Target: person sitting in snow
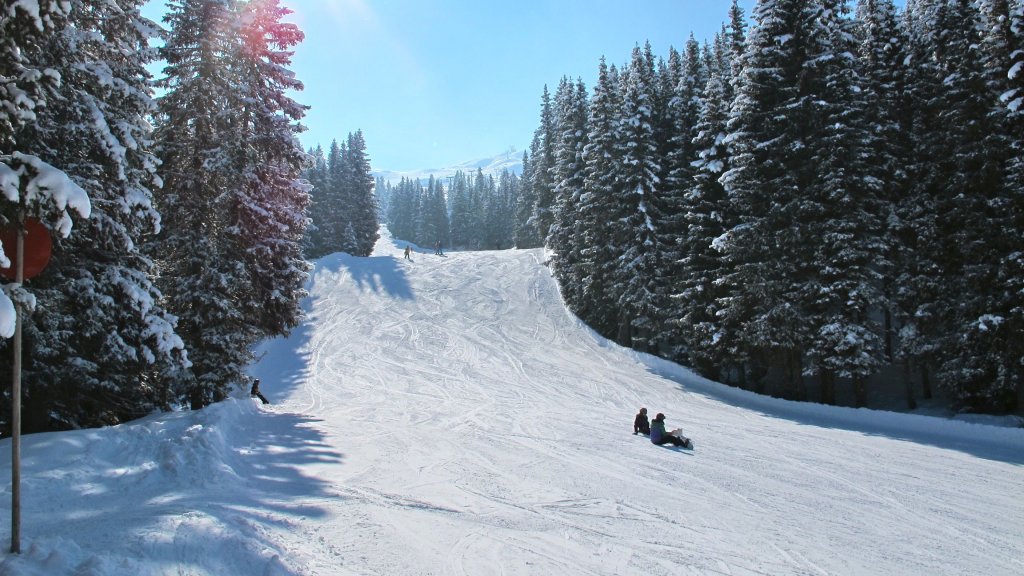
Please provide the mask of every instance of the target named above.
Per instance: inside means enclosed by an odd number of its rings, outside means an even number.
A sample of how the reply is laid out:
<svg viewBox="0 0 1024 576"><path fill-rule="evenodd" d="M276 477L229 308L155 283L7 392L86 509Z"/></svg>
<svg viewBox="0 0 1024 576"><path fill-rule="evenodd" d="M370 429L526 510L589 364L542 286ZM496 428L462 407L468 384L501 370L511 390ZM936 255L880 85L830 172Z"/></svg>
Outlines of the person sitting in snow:
<svg viewBox="0 0 1024 576"><path fill-rule="evenodd" d="M649 423L646 408L642 407L636 416L634 422L634 435L641 433L649 436L651 432L650 424Z"/></svg>
<svg viewBox="0 0 1024 576"><path fill-rule="evenodd" d="M251 397L260 399L263 404L269 404L269 400L263 396L259 389L260 379L255 379L252 385L250 393Z"/></svg>
<svg viewBox="0 0 1024 576"><path fill-rule="evenodd" d="M664 414L658 412L651 424L650 439L652 443L659 445L671 444L686 448L692 448L692 442L687 438L683 437L680 429L676 429L670 432L666 432Z"/></svg>

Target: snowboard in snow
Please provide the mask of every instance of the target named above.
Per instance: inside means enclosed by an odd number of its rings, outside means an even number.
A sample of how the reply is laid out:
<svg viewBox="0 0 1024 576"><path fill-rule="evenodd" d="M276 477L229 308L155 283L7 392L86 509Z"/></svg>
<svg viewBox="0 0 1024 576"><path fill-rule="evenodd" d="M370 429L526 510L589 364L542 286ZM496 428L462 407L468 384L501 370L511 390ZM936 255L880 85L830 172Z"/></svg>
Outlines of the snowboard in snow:
<svg viewBox="0 0 1024 576"><path fill-rule="evenodd" d="M693 440L684 436L674 433L678 431L669 432L669 435L673 435L685 441L686 445L682 446L678 446L671 444L658 445L661 447L668 448L677 448L692 451L694 450L694 445ZM633 435L650 442L649 435L637 434Z"/></svg>

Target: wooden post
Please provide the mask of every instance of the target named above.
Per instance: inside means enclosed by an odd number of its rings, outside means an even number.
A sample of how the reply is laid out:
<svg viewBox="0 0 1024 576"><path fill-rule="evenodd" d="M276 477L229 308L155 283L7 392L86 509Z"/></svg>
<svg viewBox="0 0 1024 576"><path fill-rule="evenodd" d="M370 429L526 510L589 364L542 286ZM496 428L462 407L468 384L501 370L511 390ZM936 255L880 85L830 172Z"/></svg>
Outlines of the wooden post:
<svg viewBox="0 0 1024 576"><path fill-rule="evenodd" d="M12 509L11 554L20 554L20 518L21 514L20 489L21 410L21 367L22 345L22 312L17 301L15 303L16 323L13 346L12 407L12 415L11 419L12 433L11 451L12 455ZM17 226L16 261L16 282L20 288L24 280L24 239L25 235L23 211L19 211Z"/></svg>

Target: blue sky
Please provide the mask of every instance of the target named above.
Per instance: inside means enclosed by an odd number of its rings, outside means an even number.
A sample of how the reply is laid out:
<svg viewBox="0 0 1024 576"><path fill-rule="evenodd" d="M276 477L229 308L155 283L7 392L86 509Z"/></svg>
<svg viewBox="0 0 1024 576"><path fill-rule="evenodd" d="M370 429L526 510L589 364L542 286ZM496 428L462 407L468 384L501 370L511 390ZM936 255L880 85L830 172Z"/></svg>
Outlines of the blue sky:
<svg viewBox="0 0 1024 576"><path fill-rule="evenodd" d="M528 147L538 122L541 96L545 83L553 91L561 77L580 78L592 89L601 55L617 66L627 62L633 46L649 40L656 55L666 56L670 45L682 50L691 31L699 40L710 39L726 19L731 0L520 0L516 2L452 0L282 0L294 13L287 18L305 31L305 41L296 48L292 69L306 86L294 99L312 107L302 123L309 128L300 138L304 146L324 145L360 128L364 133L371 162L375 169L406 170L443 167ZM160 16L163 0L153 0L145 13L156 20ZM755 0L740 0L749 20Z"/></svg>

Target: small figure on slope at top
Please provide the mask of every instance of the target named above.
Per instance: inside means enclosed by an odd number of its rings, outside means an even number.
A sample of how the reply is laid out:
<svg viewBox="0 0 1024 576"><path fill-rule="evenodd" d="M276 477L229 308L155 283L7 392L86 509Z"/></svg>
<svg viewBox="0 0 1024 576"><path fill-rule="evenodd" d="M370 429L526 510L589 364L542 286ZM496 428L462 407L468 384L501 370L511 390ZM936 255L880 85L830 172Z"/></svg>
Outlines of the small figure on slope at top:
<svg viewBox="0 0 1024 576"><path fill-rule="evenodd" d="M411 259L410 255L411 251L410 245L406 245L405 249L404 250L404 259L410 260Z"/></svg>
<svg viewBox="0 0 1024 576"><path fill-rule="evenodd" d="M651 430L647 414L647 408L641 407L634 421L634 435L641 433L650 436Z"/></svg>
<svg viewBox="0 0 1024 576"><path fill-rule="evenodd" d="M437 240L435 244L435 254L438 255L443 255L441 241Z"/></svg>
<svg viewBox="0 0 1024 576"><path fill-rule="evenodd" d="M681 429L675 429L670 432L666 432L665 423L665 415L659 412L651 423L651 429L650 438L651 442L658 445L670 444L686 448L692 448L692 443L689 439L682 436Z"/></svg>
<svg viewBox="0 0 1024 576"><path fill-rule="evenodd" d="M269 400L267 400L265 396L263 396L259 388L260 381L259 379L255 379L252 385L250 392L251 397L255 398L259 398L263 404L269 404Z"/></svg>

